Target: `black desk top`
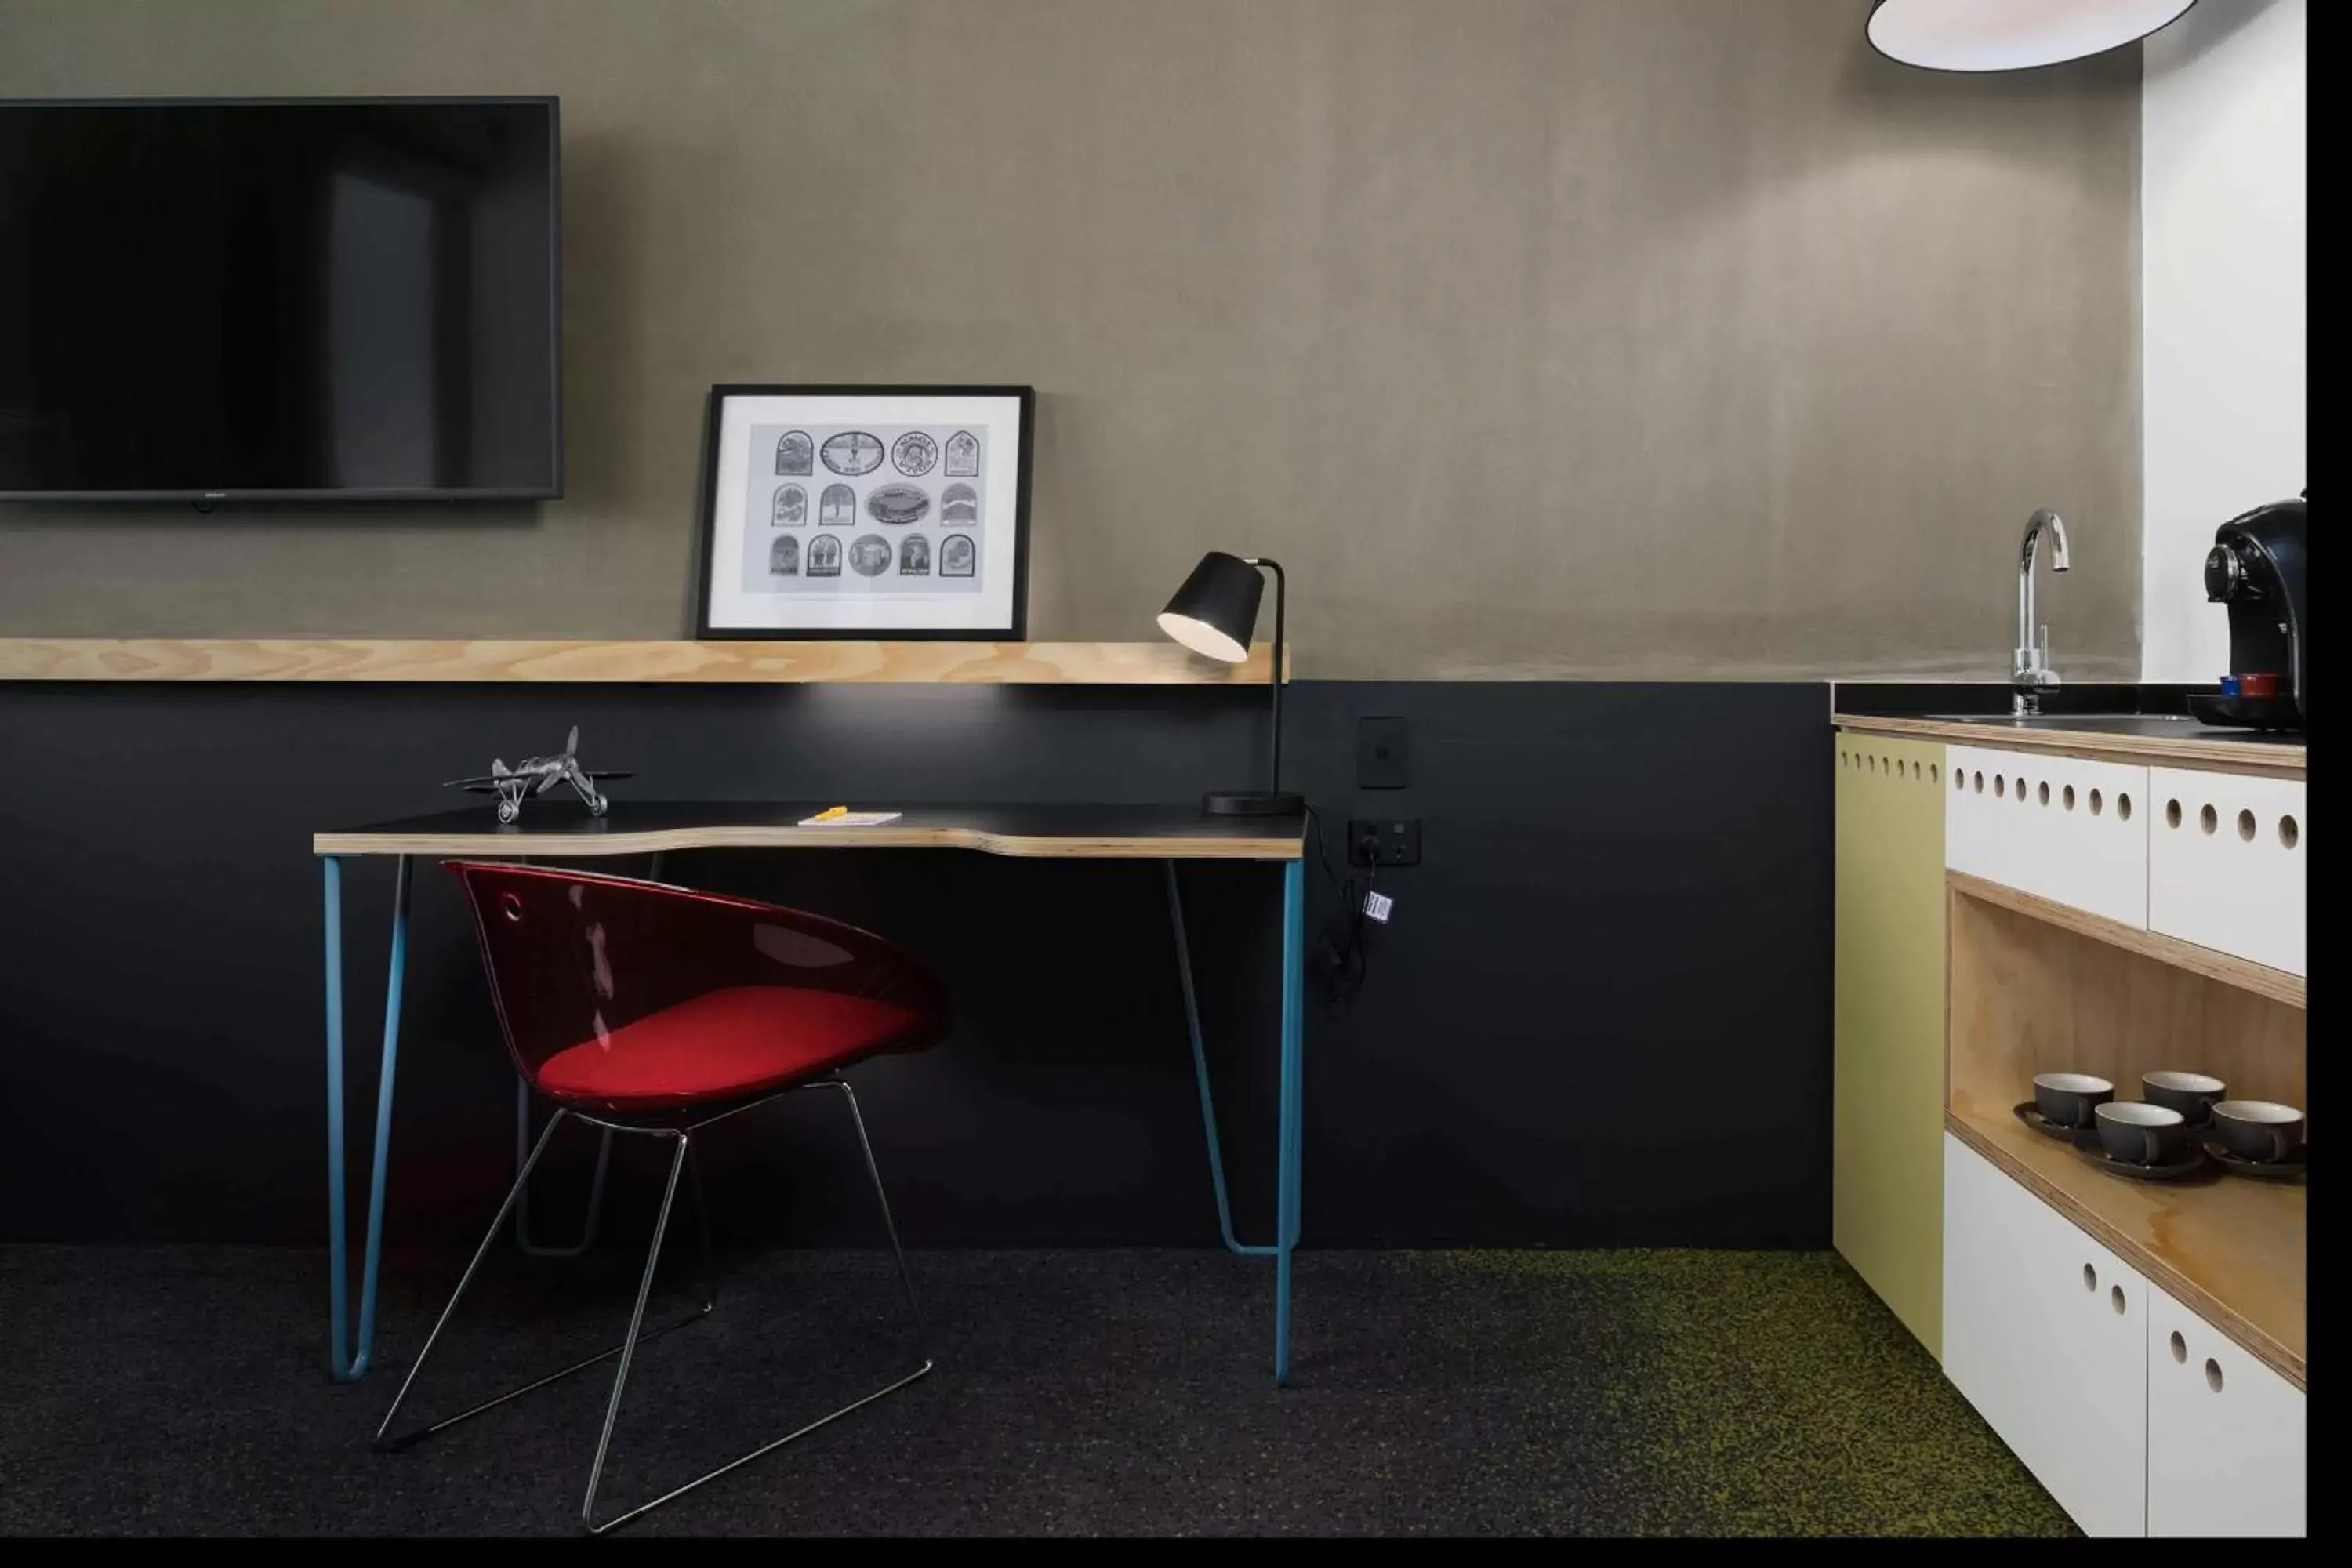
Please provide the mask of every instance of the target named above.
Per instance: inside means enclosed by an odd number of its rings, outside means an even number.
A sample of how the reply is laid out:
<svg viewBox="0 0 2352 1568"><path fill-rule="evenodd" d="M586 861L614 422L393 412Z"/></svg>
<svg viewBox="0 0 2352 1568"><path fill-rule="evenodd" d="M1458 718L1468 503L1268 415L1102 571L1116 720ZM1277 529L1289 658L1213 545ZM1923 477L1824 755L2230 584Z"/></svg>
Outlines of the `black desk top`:
<svg viewBox="0 0 2352 1568"><path fill-rule="evenodd" d="M1006 856L1061 858L1151 858L1296 860L1303 857L1304 817L1211 817L1193 804L1162 805L1008 804L897 805L885 802L845 801L852 810L898 810L898 820L874 826L802 826L800 822L835 803L722 803L614 802L604 818L591 817L577 801L553 795L527 803L517 824L499 825L487 796L478 806L314 835L314 854L337 856L390 855L572 858L702 848L783 847L953 847Z"/></svg>

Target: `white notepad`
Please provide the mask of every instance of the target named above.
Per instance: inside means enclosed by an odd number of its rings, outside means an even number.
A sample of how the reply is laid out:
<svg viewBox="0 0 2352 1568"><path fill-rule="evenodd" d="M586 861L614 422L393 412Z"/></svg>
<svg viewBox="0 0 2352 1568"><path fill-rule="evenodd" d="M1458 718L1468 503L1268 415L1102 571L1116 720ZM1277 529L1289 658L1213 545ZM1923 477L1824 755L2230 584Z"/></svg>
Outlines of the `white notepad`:
<svg viewBox="0 0 2352 1568"><path fill-rule="evenodd" d="M832 816L817 816L801 820L798 826L805 827L861 827L883 825L898 819L902 814L898 812L851 812Z"/></svg>

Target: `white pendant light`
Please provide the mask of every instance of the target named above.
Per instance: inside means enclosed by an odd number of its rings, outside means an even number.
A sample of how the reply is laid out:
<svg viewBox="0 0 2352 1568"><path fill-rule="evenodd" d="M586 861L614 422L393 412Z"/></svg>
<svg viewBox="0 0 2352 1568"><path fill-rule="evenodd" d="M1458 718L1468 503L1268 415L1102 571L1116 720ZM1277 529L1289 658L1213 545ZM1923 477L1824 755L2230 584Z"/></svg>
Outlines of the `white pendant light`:
<svg viewBox="0 0 2352 1568"><path fill-rule="evenodd" d="M1881 53L1899 62L1927 68L1966 72L1992 72L2047 66L2098 54L2141 39L2168 25L2190 8L2196 0L1877 0L1866 26L1870 43Z"/></svg>

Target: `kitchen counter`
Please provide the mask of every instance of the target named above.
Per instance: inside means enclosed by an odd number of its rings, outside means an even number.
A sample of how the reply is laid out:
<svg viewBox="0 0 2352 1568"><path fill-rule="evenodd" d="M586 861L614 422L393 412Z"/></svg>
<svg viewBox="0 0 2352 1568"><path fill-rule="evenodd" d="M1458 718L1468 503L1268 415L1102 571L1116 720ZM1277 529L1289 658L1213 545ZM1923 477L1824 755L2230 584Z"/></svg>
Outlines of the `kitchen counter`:
<svg viewBox="0 0 2352 1568"><path fill-rule="evenodd" d="M2187 713L2185 687L2099 686L2058 689L2044 696L2045 713L2023 720L2009 715L2010 688L2000 681L1941 684L1840 682L1832 684L1832 723L1840 730L2011 750L2053 752L2105 761L2136 760L2158 765L2188 765L2300 778L2306 773L2304 736L2204 726Z"/></svg>

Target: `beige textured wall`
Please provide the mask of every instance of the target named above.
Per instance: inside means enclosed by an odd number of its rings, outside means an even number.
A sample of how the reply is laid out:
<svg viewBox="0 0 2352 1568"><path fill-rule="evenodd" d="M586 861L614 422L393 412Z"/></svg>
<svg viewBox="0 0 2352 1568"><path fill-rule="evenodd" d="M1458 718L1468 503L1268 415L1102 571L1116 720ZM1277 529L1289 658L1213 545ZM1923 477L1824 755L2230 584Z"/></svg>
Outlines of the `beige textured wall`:
<svg viewBox="0 0 2352 1568"><path fill-rule="evenodd" d="M1864 0L0 0L0 96L515 91L560 93L565 120L568 498L540 509L102 512L0 508L0 635L444 634L677 637L689 627L699 395L712 381L1029 381L1040 388L1031 629L1036 637L1148 638L1156 607L1204 546L1276 553L1293 568L1302 673L1328 677L2000 672L2011 637L2014 538L2036 504L2068 516L2079 564L2045 596L2063 670L2129 677L2137 669L2137 55L1992 80L1935 77L1880 62L1863 41Z"/></svg>

